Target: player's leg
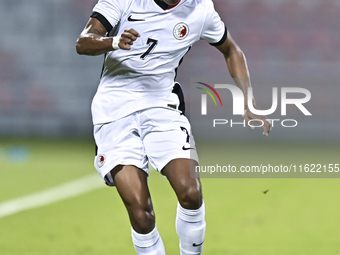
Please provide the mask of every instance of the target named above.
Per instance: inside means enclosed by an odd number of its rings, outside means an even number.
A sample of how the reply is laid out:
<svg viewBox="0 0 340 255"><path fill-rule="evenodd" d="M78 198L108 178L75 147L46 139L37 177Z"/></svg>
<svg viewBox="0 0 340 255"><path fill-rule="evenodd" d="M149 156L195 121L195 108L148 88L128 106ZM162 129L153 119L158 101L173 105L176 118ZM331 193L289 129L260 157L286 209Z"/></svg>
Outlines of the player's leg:
<svg viewBox="0 0 340 255"><path fill-rule="evenodd" d="M143 111L141 115L142 129L141 135L148 159L151 165L167 177L175 192L178 198L178 204L176 224L177 232L180 239L180 249L182 255L202 254L206 223L204 219L205 213L204 204L202 199L201 186L198 176L190 177L190 167L194 170L197 165L198 160L198 156L196 151L194 138L191 134L191 127L187 118L180 113L166 108L154 108Z"/></svg>
<svg viewBox="0 0 340 255"><path fill-rule="evenodd" d="M126 166L118 165L111 172L118 192L122 199L128 212L132 228L132 237L135 248L138 255L145 255L149 254L160 255L165 255L164 245L155 225L155 216L149 191L147 181L147 174L142 170L134 166Z"/></svg>
<svg viewBox="0 0 340 255"><path fill-rule="evenodd" d="M167 177L177 196L179 202L178 204L176 220L176 228L180 241L180 245L181 255L186 255L201 254L203 250L203 245L206 225L205 220L205 210L204 203L202 199L201 184L198 175L193 178L190 175L190 170L197 166L197 162L189 159L175 159L171 161L163 168L162 173Z"/></svg>
<svg viewBox="0 0 340 255"><path fill-rule="evenodd" d="M194 179L194 176L190 176L190 170L191 168L194 175L194 168L198 165L196 161L189 159L174 159L169 162L162 170L162 174L166 176L171 185L175 192L179 202L181 206L185 208L194 210L200 208L202 203L202 199L201 184L197 173Z"/></svg>
<svg viewBox="0 0 340 255"><path fill-rule="evenodd" d="M148 165L143 143L138 132L138 114L134 113L126 117L113 122L94 126L94 135L98 149L95 159L95 165L96 169L108 186L116 186L119 193L128 211L132 227L132 232L133 242L138 255L149 254L165 255L163 243L155 226L155 218L147 182Z"/></svg>

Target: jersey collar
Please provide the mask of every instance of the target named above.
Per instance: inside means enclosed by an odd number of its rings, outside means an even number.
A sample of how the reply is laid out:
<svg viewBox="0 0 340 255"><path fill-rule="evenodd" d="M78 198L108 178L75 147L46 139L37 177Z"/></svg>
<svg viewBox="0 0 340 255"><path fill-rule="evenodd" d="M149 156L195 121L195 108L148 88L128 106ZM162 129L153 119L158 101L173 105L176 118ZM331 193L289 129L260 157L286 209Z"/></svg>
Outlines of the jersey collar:
<svg viewBox="0 0 340 255"><path fill-rule="evenodd" d="M177 4L170 7L169 5L164 2L160 0L154 0L154 1L158 6L164 10L167 10L173 8L178 5L181 1L180 0Z"/></svg>

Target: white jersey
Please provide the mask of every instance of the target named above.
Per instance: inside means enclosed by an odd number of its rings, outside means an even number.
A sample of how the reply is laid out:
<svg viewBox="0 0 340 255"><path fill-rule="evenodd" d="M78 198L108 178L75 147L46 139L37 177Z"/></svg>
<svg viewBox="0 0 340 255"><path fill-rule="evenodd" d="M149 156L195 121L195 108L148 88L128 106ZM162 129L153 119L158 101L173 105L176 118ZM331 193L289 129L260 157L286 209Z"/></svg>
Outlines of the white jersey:
<svg viewBox="0 0 340 255"><path fill-rule="evenodd" d="M134 112L152 107L166 107L170 105L179 105L179 100L176 94L172 93L176 72L181 60L195 42L202 39L216 46L222 44L226 39L227 32L224 24L215 10L211 0L182 0L175 6L169 9L165 3L159 0L99 0L93 10L91 17L97 18L113 35L121 35L125 29L134 28L141 36L134 43L129 51L120 49L106 53L103 71L97 92L92 103L93 124L107 123L126 116Z"/></svg>

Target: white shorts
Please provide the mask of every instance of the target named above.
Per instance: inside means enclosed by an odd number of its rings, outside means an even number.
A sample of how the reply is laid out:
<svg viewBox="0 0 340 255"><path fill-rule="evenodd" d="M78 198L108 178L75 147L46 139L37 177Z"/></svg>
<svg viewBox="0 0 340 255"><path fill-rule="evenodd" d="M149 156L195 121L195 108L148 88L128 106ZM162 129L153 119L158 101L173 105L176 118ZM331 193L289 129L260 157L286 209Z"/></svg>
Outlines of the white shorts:
<svg viewBox="0 0 340 255"><path fill-rule="evenodd" d="M110 172L116 165L133 165L149 174L148 162L155 169L160 172L171 160L181 158L192 159L198 162L198 157L193 136L191 134L191 127L187 118L178 111L169 108L151 108L142 110L129 115L121 119L108 123L94 126L94 136L98 149L94 164L96 169L108 186L114 186L114 182Z"/></svg>

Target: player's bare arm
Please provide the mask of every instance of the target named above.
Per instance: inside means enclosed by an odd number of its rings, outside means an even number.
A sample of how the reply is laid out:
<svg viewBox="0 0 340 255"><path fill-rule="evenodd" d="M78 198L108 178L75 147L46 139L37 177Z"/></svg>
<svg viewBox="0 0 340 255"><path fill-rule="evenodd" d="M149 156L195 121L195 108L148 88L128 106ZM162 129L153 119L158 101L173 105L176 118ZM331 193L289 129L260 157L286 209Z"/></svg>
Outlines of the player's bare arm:
<svg viewBox="0 0 340 255"><path fill-rule="evenodd" d="M224 56L230 73L236 84L242 91L244 95L245 99L245 113L243 117L247 122L253 119L261 119L265 125L262 126L263 130L263 135L268 136L270 131L271 125L267 120L268 119L266 116L262 116L256 115L251 112L248 107L248 101L247 99L248 89L251 85L249 72L245 56L243 52L233 39L228 31L227 40L221 45L216 47ZM256 109L256 103L253 97L253 105ZM261 126L262 123L258 121Z"/></svg>
<svg viewBox="0 0 340 255"><path fill-rule="evenodd" d="M95 18L90 18L90 19L82 32L79 37L76 44L76 49L78 54L95 56L114 50L113 43L115 37L107 37L106 35L108 31L106 29L102 24L102 23ZM133 43L140 35L138 32L133 29L126 29L120 36L115 39L118 40L118 45L119 49L130 50Z"/></svg>

